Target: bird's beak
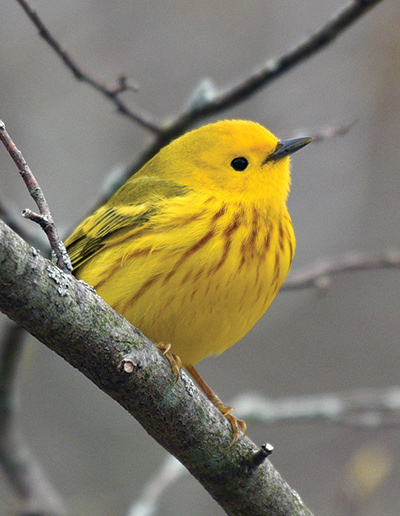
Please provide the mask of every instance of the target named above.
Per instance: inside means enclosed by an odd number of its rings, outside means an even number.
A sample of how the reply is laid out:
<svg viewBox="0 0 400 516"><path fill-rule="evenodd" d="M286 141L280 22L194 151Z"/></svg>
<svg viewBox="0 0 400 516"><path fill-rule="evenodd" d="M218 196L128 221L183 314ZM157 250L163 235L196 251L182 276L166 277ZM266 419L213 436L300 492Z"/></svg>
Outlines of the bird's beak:
<svg viewBox="0 0 400 516"><path fill-rule="evenodd" d="M276 148L273 154L268 157L268 161L271 160L277 160L294 153L301 149L307 145L315 139L311 137L301 137L299 138L295 138L283 140L278 141Z"/></svg>

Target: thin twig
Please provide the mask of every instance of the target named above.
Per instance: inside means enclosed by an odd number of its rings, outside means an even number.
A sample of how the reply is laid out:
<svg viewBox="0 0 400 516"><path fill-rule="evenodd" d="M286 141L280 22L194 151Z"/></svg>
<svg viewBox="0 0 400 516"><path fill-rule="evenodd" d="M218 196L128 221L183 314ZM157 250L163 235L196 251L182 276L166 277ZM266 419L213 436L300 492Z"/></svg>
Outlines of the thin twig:
<svg viewBox="0 0 400 516"><path fill-rule="evenodd" d="M291 135L292 137L301 136L304 134L309 134L313 139L313 145L316 143L322 143L335 138L344 136L352 129L356 122L356 120L349 121L351 122L333 123L317 128L303 128L296 130L294 134Z"/></svg>
<svg viewBox="0 0 400 516"><path fill-rule="evenodd" d="M294 67L323 49L332 42L350 26L373 7L383 0L354 0L336 14L322 27L304 41L282 56L272 59L243 80L222 92L206 104L191 112L182 113L169 125L177 126L181 123L187 123L186 120L192 118L199 119L210 114L210 110L214 114L220 110L229 108L238 102L245 100L256 92Z"/></svg>
<svg viewBox="0 0 400 516"><path fill-rule="evenodd" d="M254 469L260 466L272 453L274 449L272 445L268 443L264 443L257 452L255 452L251 458L251 467Z"/></svg>
<svg viewBox="0 0 400 516"><path fill-rule="evenodd" d="M23 337L27 334L22 327L10 321L0 343L0 463L10 483L23 501L24 505L18 513L27 516L61 516L65 514L65 510L63 504L46 477L38 463L34 460L21 436L16 420L15 385L14 379L23 345Z"/></svg>
<svg viewBox="0 0 400 516"><path fill-rule="evenodd" d="M171 455L167 455L164 460L163 463L157 471L147 482L143 489L141 489L141 494L139 498L133 502L128 511L127 516L153 516L157 514L161 501L162 495L175 483L182 477L186 475L187 471L184 467L176 458Z"/></svg>
<svg viewBox="0 0 400 516"><path fill-rule="evenodd" d="M256 393L242 394L231 401L237 415L251 422L259 422L265 424L291 424L301 422L322 422L328 424L335 424L364 429L373 429L391 427L400 427L400 386L395 385L379 389L359 389L346 392L308 395L272 399ZM156 516L162 501L162 497L172 484L188 473L176 459L167 455L158 470L147 483L138 499L132 504L127 516ZM273 450L272 445L262 445L261 449L252 457L256 460L266 458Z"/></svg>
<svg viewBox="0 0 400 516"><path fill-rule="evenodd" d="M320 143L337 137L346 135L352 128L356 122L356 120L345 123L337 124L331 124L321 128L318 130L311 133L314 140L313 144L316 143Z"/></svg>
<svg viewBox="0 0 400 516"><path fill-rule="evenodd" d="M126 177L130 176L139 169L165 145L170 141L184 133L189 127L200 120L232 107L238 103L249 98L260 89L264 88L282 75L323 49L332 42L348 28L382 0L353 0L333 17L322 27L304 41L285 54L269 60L263 65L239 82L230 87L219 92L215 89L213 94L206 96L203 103L196 102L191 104L174 118L170 119L163 126L160 134L150 147L146 149L134 164L128 169Z"/></svg>
<svg viewBox="0 0 400 516"><path fill-rule="evenodd" d="M327 23L304 41L285 54L269 60L264 64L242 80L231 87L219 90L213 87L209 89L209 94L201 96L201 102L196 95L196 102L191 102L176 116L168 119L164 124L157 124L150 115L131 110L119 97L121 92L131 88L126 86L126 81L124 77L120 78L118 87L108 88L90 76L80 68L51 33L37 13L32 7L28 0L17 0L39 32L40 36L44 39L62 60L78 80L85 82L101 93L116 105L119 112L152 132L156 137L154 141L128 169L125 177L129 177L139 169L165 145L175 138L179 136L195 123L204 118L232 107L238 103L244 101L282 75L323 49L337 38L343 32L382 0L353 0L338 13L333 16Z"/></svg>
<svg viewBox="0 0 400 516"><path fill-rule="evenodd" d="M44 230L47 236L55 256L58 267L65 272L71 272L72 268L69 257L64 245L59 236L47 202L41 189L36 179L22 154L16 146L6 130L4 122L0 121L0 139L16 165L27 187L30 194L36 203L40 211L40 215L34 214L30 210L26 210L27 217L39 223Z"/></svg>
<svg viewBox="0 0 400 516"><path fill-rule="evenodd" d="M341 273L353 271L360 271L380 269L400 269L400 250L394 250L390 251L383 251L375 253L361 253L354 252L340 257L321 260L301 271L292 273L280 290L291 290L315 287L321 289L326 289L329 285L329 277Z"/></svg>
<svg viewBox="0 0 400 516"><path fill-rule="evenodd" d="M90 378L96 385L118 402L136 418L150 435L187 467L228 514L250 514L254 516L278 515L282 516L295 515L311 516L311 512L267 460L249 473L248 461L258 447L245 436L228 450L232 440L231 425L197 388L185 373L181 372L179 383L175 383L170 365L154 344L113 310L99 297L70 275L66 274L39 255L33 255L31 247L0 220L0 281L9 288L0 290L0 310L20 324ZM120 366L128 357L133 366L127 370ZM60 294L60 284L65 284L65 288Z"/></svg>
<svg viewBox="0 0 400 516"><path fill-rule="evenodd" d="M395 385L378 389L366 388L340 393L329 393L271 399L259 394L243 394L231 401L235 408L235 414L252 422L261 422L265 424L290 423L304 421L320 421L359 428L373 429L391 427L400 427L400 386Z"/></svg>
<svg viewBox="0 0 400 516"><path fill-rule="evenodd" d="M124 75L119 78L117 87L109 88L90 76L72 59L68 53L51 33L37 13L27 0L17 0L25 12L38 30L40 35L49 45L62 60L68 69L72 72L76 79L86 83L99 92L114 103L120 113L150 131L156 134L159 132L159 128L150 115L129 108L120 98L120 93L130 90L137 90L136 85L130 85Z"/></svg>

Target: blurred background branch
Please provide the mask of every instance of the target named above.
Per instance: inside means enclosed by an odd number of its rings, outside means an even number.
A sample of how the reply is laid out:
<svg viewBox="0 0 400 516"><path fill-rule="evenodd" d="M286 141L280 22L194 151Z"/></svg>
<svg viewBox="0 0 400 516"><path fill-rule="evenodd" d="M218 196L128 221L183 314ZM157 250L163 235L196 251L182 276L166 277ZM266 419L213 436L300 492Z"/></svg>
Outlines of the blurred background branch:
<svg viewBox="0 0 400 516"><path fill-rule="evenodd" d="M244 435L231 449L232 435L231 425L198 389L183 371L178 382L171 381L175 375L168 362L152 342L106 304L93 290L33 252L32 248L0 220L0 244L1 282L8 285L9 289L0 291L0 310L21 325L40 341L75 367L105 393L127 410L159 444L179 459L226 512L233 516L251 514L255 516L312 516L311 512L275 469L268 460L254 462L253 458L258 452L257 446ZM36 463L29 459L24 465L24 474ZM13 371L14 360L5 360L9 370ZM7 382L5 391L9 400L11 382ZM36 470L33 478L44 482ZM61 292L59 286L65 282L68 288ZM122 367L128 362L132 368ZM10 458L18 456L18 449ZM19 481L21 472L14 476ZM37 487L34 494L41 490Z"/></svg>
<svg viewBox="0 0 400 516"><path fill-rule="evenodd" d="M238 416L250 422L268 425L281 423L290 424L311 422L343 425L371 430L388 426L400 427L400 386L392 386L381 389L361 389L349 392L318 394L270 399L261 394L253 393L239 395L231 401ZM351 457L344 476L341 493L341 509L351 507L353 512L346 512L346 516L355 516L355 510L363 507L362 502L377 488L391 468L391 460L386 450L379 446L373 449L365 446ZM131 504L127 516L155 516L161 513L163 498L174 483L179 482L188 471L172 456L167 454L155 474L144 484L140 497ZM368 481L363 471L366 466L372 473L368 474Z"/></svg>
<svg viewBox="0 0 400 516"><path fill-rule="evenodd" d="M369 389L365 388L343 393L332 393L314 394L306 396L293 396L272 400L260 394L252 393L239 395L232 402L239 416L249 421L260 422L269 425L283 422L286 423L304 421L311 421L337 424L360 428L374 429L387 426L400 427L400 386L389 386L384 388Z"/></svg>
<svg viewBox="0 0 400 516"><path fill-rule="evenodd" d="M400 269L400 250L394 250L371 253L351 252L340 257L321 259L299 271L295 271L290 275L281 289L288 291L313 287L321 291L325 291L330 285L331 281L331 277L340 273L386 269Z"/></svg>
<svg viewBox="0 0 400 516"><path fill-rule="evenodd" d="M42 64L50 61L43 57L35 59L35 55L40 51L30 52L35 45L27 35L29 31L18 31L18 41L26 45L20 54L14 49L15 39L9 38L13 47L11 52L7 45L8 41L5 36L2 57L3 64L10 60L10 69L23 80L22 85L10 74L2 74L1 80L6 83L1 89L4 107L10 106L11 113L15 113L15 104L19 107L18 112L25 114L18 130L23 134L24 130L28 132L28 142L32 142L31 154L39 148L38 155L43 154L42 149L46 144L59 152L63 162L72 157L71 165L62 166L69 172L63 175L62 180L54 179L54 161L49 164L49 175L47 190L55 183L53 198L58 202L52 202L54 210L64 213L59 219L66 226L77 217L81 217L88 208L87 199L92 199L99 182L99 173L108 168L108 161L124 160L133 164L128 167L122 164L123 171L120 175L122 182L157 150L158 135L170 132L182 115L182 125L177 128L182 131L202 118L201 111L230 91L235 90L240 84L244 85L248 77L223 91L214 85L214 80L199 81L200 86L193 88L192 79L196 80L198 73L204 73L198 61L189 55L192 46L205 60L207 52L203 47L197 48L199 38L195 27L204 32L204 38L213 49L207 53L217 57L214 72L206 72L216 78L215 83L226 84L231 80L233 70L243 70L256 54L261 39L257 36L251 53L247 55L245 46L250 44L249 27L245 21L253 14L246 10L245 17L240 10L240 6L228 6L222 16L215 15L216 7L210 8L210 13L203 20L199 19L197 9L193 22L184 9L172 16L179 19L176 25L172 26L170 18L166 15L166 4L148 7L152 10L151 27L147 21L139 22L146 29L140 32L140 25L134 25L140 7L134 4L134 14L129 22L129 30L123 34L123 26L127 19L118 9L117 3L108 13L107 5L85 14L85 7L70 6L71 14L55 9L55 3L46 7L45 15L52 27L59 27L53 31L60 35L60 41L70 38L69 47L78 41L78 50L84 49L83 58L87 55L91 67L96 61L96 53L92 51L99 47L100 65L106 70L110 63L120 63L124 48L129 47L129 35L138 31L137 48L143 55L142 62L151 62L152 70L160 69L155 80L153 73L149 74L148 82L140 93L150 90L152 112L159 112L156 98L161 98L166 112L179 112L176 116L162 123L126 102L127 107L135 115L129 119L142 118L145 123L137 122L151 133L152 141L132 161L132 143L136 137L121 123L122 128L118 131L109 118L105 123L106 113L83 94L78 97L75 85L71 86L63 77L59 86L54 64L50 62L47 71L40 71ZM299 246L296 264L303 264L298 277L295 269L288 280L287 289L316 287L323 291L327 286L331 275L348 270L355 270L367 268L396 268L384 250L374 254L362 253L348 256L343 251L347 248L361 248L373 244L375 249L388 249L391 244L397 248L398 200L396 195L394 211L391 202L394 192L399 192L395 182L399 161L393 154L393 146L389 142L397 141L390 132L396 129L396 105L394 101L398 96L393 84L399 84L392 79L398 77L396 63L400 62L398 58L398 22L394 13L398 12L398 6L389 0L380 15L362 24L330 52L324 54L312 68L306 66L304 73L294 74L293 80L279 82L279 88L268 90L268 98L233 113L233 117L265 118L268 112L268 118L282 129L292 131L302 124L306 115L308 126L312 117L331 120L339 116L357 118L360 122L352 136L351 146L348 138L339 145L333 144L320 150L302 167L306 173L296 177L296 189L303 181L304 187L297 202L293 191L291 201L297 209L297 226ZM333 308L321 307L322 303L305 301L302 293L296 296L296 316L289 319L284 309L277 317L268 317L268 349L265 353L266 360L249 360L249 367L242 361L237 367L240 350L232 351L233 373L222 375L218 364L216 376L222 381L222 376L228 376L230 383L234 373L237 390L248 386L246 378L250 378L250 386L256 381L257 376L262 378L262 386L271 391L285 392L286 387L282 372L290 371L290 392L294 385L300 390L323 389L347 382L375 382L371 367L384 373L384 381L395 380L398 373L395 360L398 334L393 328L398 317L398 290L396 294L396 277L390 272L372 281L373 275L367 275L362 283L349 279L343 289L343 282L338 281L339 287L331 293L329 305ZM150 464L152 459L145 445L146 437L141 431L131 433L131 422L124 425L112 408L104 409L104 399L92 399L79 418L73 400L74 394L81 402L85 398L83 386L75 376L73 381L67 380L61 392L41 371L47 356L37 352L33 355L39 357L24 374L29 375L29 370L34 370L34 380L44 381L47 407L52 403L60 408L62 415L52 421L62 442L61 451L68 446L64 443L74 440L77 444L81 435L91 436L84 445L71 448L53 467L61 479L58 483L68 490L69 471L83 470L85 485L90 482L87 475L88 462L80 458L91 450L99 465L102 454L106 456L106 468L99 466L104 477L96 479L92 493L86 489L80 495L83 499L70 501L79 505L101 501L97 510L110 514L103 501L111 499L116 489L127 492L130 498L132 489L131 464L126 460L128 474L118 459L112 470L113 457L121 457L118 452L112 454L108 449L111 440L114 447L119 446L112 437L117 433L121 444L127 438L123 451L132 446L132 440L139 439L141 444L137 454L144 453L140 460L135 455L135 463ZM266 45L271 45L276 55L289 55L276 49L286 47L288 39L299 25L305 25L301 32L310 31L310 26L321 26L321 30L325 30L331 22L335 24L336 14L327 25L320 22L327 19L327 11L323 5L301 5L301 17L296 14L296 6L292 5L287 12L280 2L275 12L272 1L266 13L264 4L252 18L250 31L257 32L257 20L262 19L263 31L266 27L265 38L258 62L262 61ZM297 476L300 486L306 482L303 472L306 463L310 467L311 455L316 462L324 455L325 464L320 469L322 483L328 487L315 493L315 484L311 490L316 505L320 504L325 511L329 485L338 469L330 468L330 464L337 463L351 455L356 438L352 433L344 443L341 435L338 447L330 441L324 453L302 454ZM279 463L286 454L290 459L292 478L296 475L296 457L300 446L307 446L301 440L301 433L297 432L299 441L285 435L278 428L274 441L282 439L281 449L282 453L273 458ZM104 96L110 98L118 110L122 95L131 95L130 79L124 84L123 76L111 87L98 83ZM167 46L165 33L176 34L178 45L169 52L182 60L180 71L187 67L189 79L174 70L168 53L162 52ZM346 12L366 12L375 2L350 2L336 17L346 19ZM43 415L40 411L41 396L38 403L24 405L27 417L38 418L41 437L44 432L42 427ZM179 90L180 99L185 96L185 92L192 88L195 92L180 111L180 105L170 101L174 97L168 89L168 81L174 94ZM33 139L30 123L41 124L50 129L47 135L43 130L40 140ZM340 257L325 260L310 267L303 266L320 254ZM262 346L252 342L252 352L257 358L265 347L265 329L260 329L263 333ZM227 60L226 67L223 61L226 57L225 46L238 57L243 54L245 61ZM219 17L224 23L218 24L219 40L214 40L210 35L217 27L211 23ZM63 434L62 417L76 417L76 424L72 429L68 421L64 424L67 429ZM361 316L354 313L351 319L346 319L345 315L351 313L352 302L364 307L358 310ZM128 52L128 63L139 61L134 53L136 42ZM279 67L279 58L268 62L259 69L268 75L268 65L274 64ZM35 392L30 383L25 397L35 399ZM73 183L73 193L69 198L65 195L69 181ZM78 72L87 77L89 85L92 81L84 66L81 70L77 67ZM99 134L97 130L100 125L107 125L106 135ZM9 215L8 219L16 227L20 226L16 217ZM372 506L370 510L374 515L386 512L381 508L376 509ZM118 24L113 26L111 12L118 14ZM7 26L13 33L15 25L5 16ZM182 30L188 22L190 33L186 39ZM307 357L311 362L306 365L314 374L304 374ZM112 513L117 503L123 503L123 497L118 496L118 501L113 500ZM327 127L327 136L341 132ZM346 326L355 331L342 334L340 330ZM286 360L289 354L297 367L292 367ZM183 63L182 48L188 51L187 60ZM78 19L87 25L81 34ZM27 102L34 110L26 117ZM89 129L79 117L83 112L82 118L89 120ZM152 51L151 58L146 53L146 43ZM55 86L56 93L50 98L51 85ZM95 447L104 433L106 441ZM83 197L79 195L85 187L90 189L90 197L87 189ZM152 43L150 46L145 34L151 34ZM184 118L190 112L195 113L195 118ZM73 130L69 134L69 117L72 121ZM68 105L66 115L61 109L63 104ZM11 215L2 201L4 214ZM351 211L344 207L351 199ZM143 475L148 473L146 466L142 466ZM161 23L157 22L157 10L159 10ZM59 45L60 50L69 58L68 53ZM36 167L42 172L46 167L45 161L42 167ZM97 438L93 439L96 429L100 429ZM283 41L279 42L279 33L284 34ZM331 323L334 312L335 322L333 330ZM385 500L391 497L382 490ZM227 364L222 356L218 363ZM238 9L238 16L229 16ZM100 414L107 412L104 419L100 419ZM100 499L99 490L104 494L104 499ZM179 75L179 81L169 80ZM301 353L302 365L297 364ZM90 146L91 136L96 144ZM291 11L294 24L290 25ZM159 52L161 65L156 60ZM95 170L90 180L91 167ZM101 23L107 18L107 27ZM383 299L387 300L388 305L383 306ZM173 495L175 503L180 496ZM31 8L31 4L18 2ZM157 91L153 84L161 85ZM76 101L77 106L75 114L73 107ZM112 193L107 190L105 199ZM17 98L17 103L7 100ZM147 115L150 123L146 129ZM333 60L332 55L337 55L337 61ZM302 211L307 213L308 217L302 216ZM296 356L297 347L302 350ZM231 393L231 385L225 388ZM224 31L225 19L228 30ZM313 332L307 331L311 327L315 328ZM57 136L60 127L62 136ZM49 453L43 458L48 461ZM53 9L57 14L53 19ZM79 494L79 484L75 488ZM266 361L269 367L266 374ZM325 240L324 233L330 237ZM311 467L317 468L313 461ZM336 504L334 514L338 513ZM332 9L332 3L326 9ZM146 74L140 75L146 80ZM191 502L189 509L194 508ZM108 416L111 412L115 417ZM257 70L252 75L257 76ZM203 367L210 367L205 363ZM168 513L169 507L164 509Z"/></svg>
<svg viewBox="0 0 400 516"><path fill-rule="evenodd" d="M16 406L15 378L26 334L24 329L12 321L9 321L0 340L0 463L10 484L18 495L21 502L15 513L26 516L64 516L66 513L64 505L60 498L46 477L40 465L33 457L29 449L18 422Z"/></svg>
<svg viewBox="0 0 400 516"><path fill-rule="evenodd" d="M229 88L221 89L214 88L213 83L207 83L176 116L170 118L162 124L154 122L152 116L130 108L120 98L120 94L127 90L123 81L119 80L120 87L108 88L93 78L76 63L49 30L37 12L33 9L28 0L17 0L39 32L40 36L44 39L62 60L78 80L83 81L101 93L117 106L118 112L155 134L155 141L145 150L137 161L127 169L123 182L139 169L165 145L182 134L197 122L205 118L218 113L246 100L273 81L300 64L330 44L349 27L363 16L372 8L383 0L352 0L319 29L287 53L269 60L254 71Z"/></svg>
<svg viewBox="0 0 400 516"><path fill-rule="evenodd" d="M135 89L130 86L125 77L121 76L118 80L117 86L109 88L92 77L77 64L50 31L44 23L37 12L27 0L17 0L29 18L39 31L39 35L43 38L61 59L77 80L84 82L100 93L112 102L117 108L118 112L152 132L157 133L160 131L158 127L153 121L150 115L132 109L124 102L120 98L121 93Z"/></svg>

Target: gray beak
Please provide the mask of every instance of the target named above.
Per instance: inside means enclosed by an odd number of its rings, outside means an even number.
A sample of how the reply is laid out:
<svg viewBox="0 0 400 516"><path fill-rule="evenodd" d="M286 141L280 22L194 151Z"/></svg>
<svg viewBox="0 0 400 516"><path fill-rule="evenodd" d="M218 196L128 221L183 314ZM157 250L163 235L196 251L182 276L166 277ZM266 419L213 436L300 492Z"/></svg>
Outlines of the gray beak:
<svg viewBox="0 0 400 516"><path fill-rule="evenodd" d="M276 148L273 154L268 157L268 161L271 160L276 160L292 154L296 152L304 147L315 139L311 137L301 137L299 138L295 138L283 140L278 141Z"/></svg>

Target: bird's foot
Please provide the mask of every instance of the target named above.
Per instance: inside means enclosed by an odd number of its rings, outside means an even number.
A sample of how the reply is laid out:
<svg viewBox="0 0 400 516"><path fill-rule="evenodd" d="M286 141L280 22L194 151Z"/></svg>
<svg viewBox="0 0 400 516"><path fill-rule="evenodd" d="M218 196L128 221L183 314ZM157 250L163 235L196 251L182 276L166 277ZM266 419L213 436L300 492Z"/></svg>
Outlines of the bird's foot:
<svg viewBox="0 0 400 516"><path fill-rule="evenodd" d="M247 426L245 421L238 418L232 415L233 407L223 405L222 401L218 398L220 404L212 402L228 420L232 427L232 431L233 439L231 443L228 448L229 449L236 443L239 437L244 437L247 432Z"/></svg>
<svg viewBox="0 0 400 516"><path fill-rule="evenodd" d="M229 421L232 427L233 440L228 448L229 449L235 444L240 436L243 437L247 434L247 427L245 421L239 419L232 415L233 407L225 406L221 400L211 388L207 384L193 366L187 366L186 368L198 385L202 391L207 397Z"/></svg>
<svg viewBox="0 0 400 516"><path fill-rule="evenodd" d="M179 378L179 373L182 368L182 364L180 359L178 355L170 351L171 347L171 344L157 343L156 345L167 359L169 362L172 370L175 374L175 379L174 384L176 384Z"/></svg>

